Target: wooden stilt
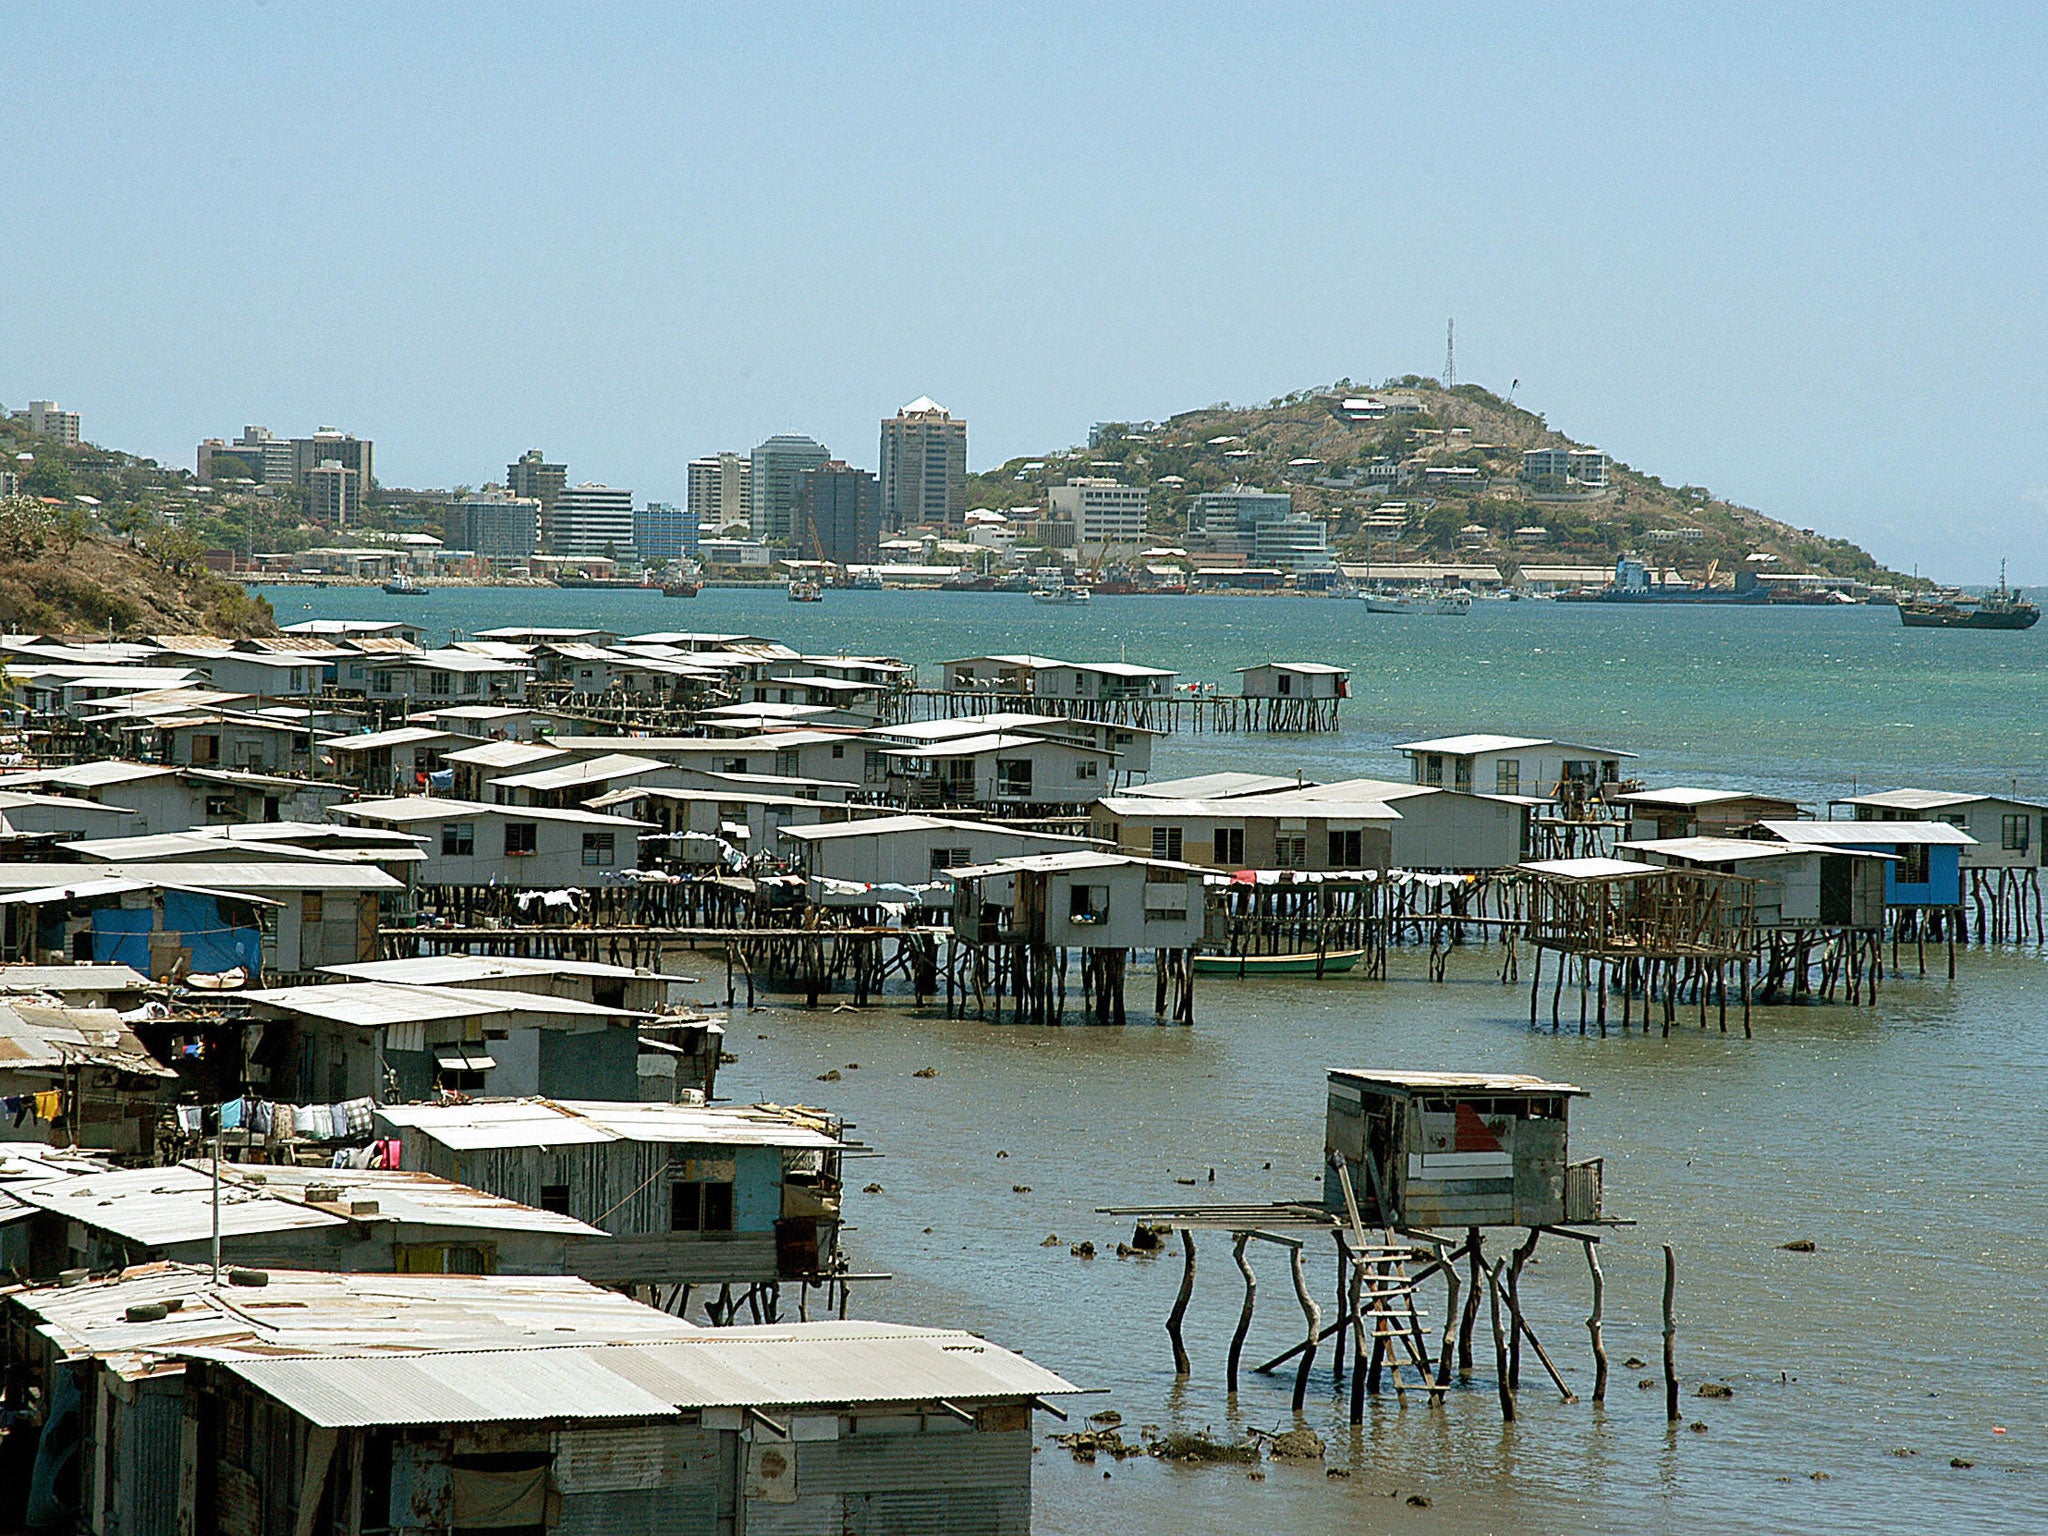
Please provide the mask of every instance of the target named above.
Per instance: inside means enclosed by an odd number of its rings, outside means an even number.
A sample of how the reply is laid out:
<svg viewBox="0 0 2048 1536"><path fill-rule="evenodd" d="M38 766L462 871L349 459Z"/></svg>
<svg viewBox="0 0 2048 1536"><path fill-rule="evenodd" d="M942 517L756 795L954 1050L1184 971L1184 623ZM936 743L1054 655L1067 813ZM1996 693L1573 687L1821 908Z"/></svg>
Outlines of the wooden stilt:
<svg viewBox="0 0 2048 1536"><path fill-rule="evenodd" d="M1663 1244L1664 1268L1663 1313L1663 1364L1667 1420L1675 1424L1679 1419L1679 1385L1675 1364L1675 1255L1672 1244Z"/></svg>
<svg viewBox="0 0 2048 1536"><path fill-rule="evenodd" d="M1495 1351L1498 1394L1504 1422L1512 1423L1515 1418L1515 1400L1509 1369L1507 1342L1501 1315L1501 1288L1506 1259L1494 1261L1487 1273L1488 1294Z"/></svg>
<svg viewBox="0 0 2048 1536"><path fill-rule="evenodd" d="M1603 1328L1604 1300L1604 1277L1598 1257L1597 1245L1589 1242L1585 1246L1593 1287L1591 1312L1587 1321L1596 1368L1596 1375L1592 1401L1596 1404L1604 1403L1609 1375L1609 1363L1604 1343Z"/></svg>
<svg viewBox="0 0 2048 1536"><path fill-rule="evenodd" d="M1239 1368L1243 1347L1252 1322L1257 1288L1256 1276L1246 1256L1249 1233L1240 1232L1234 1235L1233 1258L1245 1282L1245 1295L1239 1323L1232 1339L1227 1359L1227 1390L1233 1396L1238 1392Z"/></svg>
<svg viewBox="0 0 2048 1536"><path fill-rule="evenodd" d="M1290 1263L1296 1291L1306 1322L1306 1337L1296 1377L1293 1395L1293 1411L1300 1414L1304 1405L1309 1375L1313 1365L1321 1327L1320 1310L1307 1285L1301 1243L1295 1243L1290 1250Z"/></svg>
<svg viewBox="0 0 2048 1536"><path fill-rule="evenodd" d="M1184 1377L1191 1374L1191 1364L1183 1342L1182 1325L1193 1291L1196 1266L1196 1250L1192 1231L1183 1227L1180 1232L1184 1254L1184 1269L1181 1285L1173 1308L1168 1318L1167 1327L1172 1345L1176 1376Z"/></svg>

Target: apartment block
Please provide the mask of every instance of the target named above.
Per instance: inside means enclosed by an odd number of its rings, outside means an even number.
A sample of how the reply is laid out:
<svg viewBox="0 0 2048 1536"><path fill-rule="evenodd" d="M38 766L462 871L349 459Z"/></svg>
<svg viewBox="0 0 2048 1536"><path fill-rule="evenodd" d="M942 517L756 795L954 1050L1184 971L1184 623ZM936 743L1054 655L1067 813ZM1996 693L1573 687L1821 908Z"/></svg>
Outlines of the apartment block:
<svg viewBox="0 0 2048 1536"><path fill-rule="evenodd" d="M944 407L927 397L920 397L881 423L879 486L883 522L892 531L911 526L958 526L964 521L965 505L967 422L954 419Z"/></svg>

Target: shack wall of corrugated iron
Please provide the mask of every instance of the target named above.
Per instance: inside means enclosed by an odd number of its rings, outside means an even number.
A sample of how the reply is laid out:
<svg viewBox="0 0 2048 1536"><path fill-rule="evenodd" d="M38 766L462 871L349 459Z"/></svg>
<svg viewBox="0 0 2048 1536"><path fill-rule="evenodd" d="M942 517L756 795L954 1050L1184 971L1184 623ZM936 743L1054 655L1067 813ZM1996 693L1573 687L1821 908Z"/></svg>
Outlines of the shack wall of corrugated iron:
<svg viewBox="0 0 2048 1536"><path fill-rule="evenodd" d="M892 1536L1023 1536L1029 1530L1030 1430L978 1432L949 1420L943 1429L934 1422L921 1432L843 1435L840 1439L796 1443L795 1503L748 1502L744 1524L749 1536L840 1536L846 1532L888 1532Z"/></svg>
<svg viewBox="0 0 2048 1536"><path fill-rule="evenodd" d="M116 1406L121 1419L114 1443L114 1511L118 1536L176 1536L180 1500L183 1379L141 1384L132 1402Z"/></svg>

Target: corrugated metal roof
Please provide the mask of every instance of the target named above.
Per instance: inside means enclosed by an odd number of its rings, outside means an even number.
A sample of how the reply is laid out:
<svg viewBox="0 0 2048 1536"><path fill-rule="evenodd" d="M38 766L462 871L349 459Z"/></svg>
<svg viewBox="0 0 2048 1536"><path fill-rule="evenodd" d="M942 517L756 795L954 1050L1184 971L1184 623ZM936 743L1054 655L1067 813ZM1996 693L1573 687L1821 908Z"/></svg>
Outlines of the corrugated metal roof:
<svg viewBox="0 0 2048 1536"><path fill-rule="evenodd" d="M270 1269L266 1286L252 1288L214 1282L206 1266L163 1262L131 1267L118 1277L73 1286L21 1286L5 1294L39 1323L39 1331L68 1355L186 1352L203 1348L315 1353L371 1350L389 1354L681 1337L696 1332L692 1324L571 1276L494 1276L359 1274ZM128 1307L158 1301L178 1304L164 1319L129 1321Z"/></svg>
<svg viewBox="0 0 2048 1536"><path fill-rule="evenodd" d="M380 800L355 801L335 807L338 814L378 823L400 823L496 817L518 820L555 820L587 825L640 829L654 824L584 810L505 805L432 796L410 796Z"/></svg>
<svg viewBox="0 0 2048 1536"><path fill-rule="evenodd" d="M1772 835L1794 844L1838 846L1894 845L1975 846L1978 841L1958 827L1945 822L1765 820L1759 824Z"/></svg>
<svg viewBox="0 0 2048 1536"><path fill-rule="evenodd" d="M322 968L323 972L357 979L420 986L461 987L465 982L518 976L573 976L612 979L690 981L688 977L590 961L449 954L344 964ZM5 986L6 970L0 967L0 986Z"/></svg>
<svg viewBox="0 0 2048 1536"><path fill-rule="evenodd" d="M605 1021L646 1019L648 1014L565 998L512 990L407 985L382 981L358 981L249 991L242 997L287 1012L358 1027L489 1017L494 1015L571 1016Z"/></svg>
<svg viewBox="0 0 2048 1536"><path fill-rule="evenodd" d="M0 1004L0 1070L52 1070L81 1065L100 1066L141 1077L172 1078L177 1074L156 1060L113 1010L41 1006L18 998Z"/></svg>
<svg viewBox="0 0 2048 1536"><path fill-rule="evenodd" d="M92 880L133 880L149 887L220 890L236 894L258 891L350 890L382 891L403 889L403 883L384 871L366 866L307 861L270 861L171 860L139 865L101 864L89 867ZM63 868L46 863L11 862L0 865L0 890L29 890L53 887L52 875Z"/></svg>
<svg viewBox="0 0 2048 1536"><path fill-rule="evenodd" d="M2048 809L2043 802L2019 799L2010 795L1958 792L1906 788L1846 797L1833 803L1884 809L1937 810L1979 803L1992 803L2024 806L2033 809Z"/></svg>
<svg viewBox="0 0 2048 1536"><path fill-rule="evenodd" d="M827 1149L842 1146L838 1138L818 1128L829 1120L818 1112L778 1106L678 1105L651 1102L523 1099L452 1105L399 1105L378 1107L379 1120L399 1129L414 1129L451 1149L470 1150L640 1141L667 1144L742 1145Z"/></svg>
<svg viewBox="0 0 2048 1536"><path fill-rule="evenodd" d="M1538 875L1577 880L1595 880L1642 877L1656 873L1655 868L1640 862L1600 857L1581 857L1553 860L1526 862L1516 866L1517 870Z"/></svg>
<svg viewBox="0 0 2048 1536"><path fill-rule="evenodd" d="M436 1355L424 1358L353 1358L255 1359L237 1355L219 1356L220 1365L315 1424L332 1428L401 1425L659 1417L673 1417L678 1409L608 1368L601 1359L574 1348Z"/></svg>
<svg viewBox="0 0 2048 1536"><path fill-rule="evenodd" d="M336 737L324 744L329 750L349 753L459 739L455 733L422 727L406 726L375 732Z"/></svg>
<svg viewBox="0 0 2048 1536"><path fill-rule="evenodd" d="M586 783L666 770L670 766L655 759L624 754L608 754L497 778L491 782L501 788L527 788L539 791L573 787Z"/></svg>
<svg viewBox="0 0 2048 1536"><path fill-rule="evenodd" d="M880 1325L823 1323L700 1331L686 1339L592 1349L615 1374L681 1408L889 1403L1050 1395L1078 1391L1069 1381L1017 1354L965 1332Z"/></svg>
<svg viewBox="0 0 2048 1536"><path fill-rule="evenodd" d="M351 1220L502 1233L509 1232L601 1239L601 1230L567 1215L540 1210L420 1171L221 1165L221 1232L226 1236L343 1226ZM207 1239L213 1222L211 1166L196 1160L169 1167L111 1170L90 1165L26 1165L20 1178L0 1180L0 1186L29 1206L109 1232L147 1248ZM306 1204L306 1190L322 1185L339 1189L340 1195L319 1205ZM376 1213L356 1218L341 1214L355 1201L376 1201Z"/></svg>
<svg viewBox="0 0 2048 1536"><path fill-rule="evenodd" d="M1585 1095L1587 1091L1569 1083L1548 1081L1528 1074L1352 1069L1331 1069L1330 1077L1410 1089L1484 1093Z"/></svg>
<svg viewBox="0 0 2048 1536"><path fill-rule="evenodd" d="M0 965L0 991L45 991L60 994L81 991L116 991L149 988L152 984L149 979L125 964L84 963L64 965L10 964Z"/></svg>

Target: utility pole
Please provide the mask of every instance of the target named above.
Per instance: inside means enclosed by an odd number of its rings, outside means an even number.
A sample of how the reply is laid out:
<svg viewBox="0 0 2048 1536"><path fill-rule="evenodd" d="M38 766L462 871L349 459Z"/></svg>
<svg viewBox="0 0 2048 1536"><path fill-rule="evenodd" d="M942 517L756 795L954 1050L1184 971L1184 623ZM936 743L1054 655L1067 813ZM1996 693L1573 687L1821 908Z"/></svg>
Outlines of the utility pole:
<svg viewBox="0 0 2048 1536"><path fill-rule="evenodd" d="M1455 363L1455 322L1454 317L1447 321L1446 359L1444 364L1442 384L1446 391L1454 389L1457 383Z"/></svg>

